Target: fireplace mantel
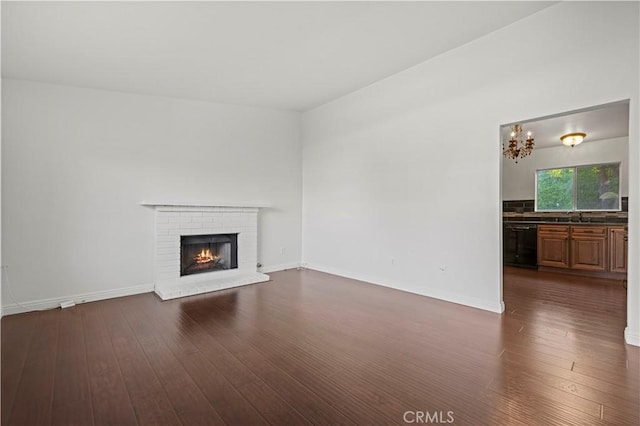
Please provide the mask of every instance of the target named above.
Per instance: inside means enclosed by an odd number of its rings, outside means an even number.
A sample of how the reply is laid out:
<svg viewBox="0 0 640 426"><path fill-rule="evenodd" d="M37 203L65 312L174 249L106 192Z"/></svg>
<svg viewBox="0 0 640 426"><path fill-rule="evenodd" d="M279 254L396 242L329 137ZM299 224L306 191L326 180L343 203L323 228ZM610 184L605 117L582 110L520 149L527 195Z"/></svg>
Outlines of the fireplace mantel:
<svg viewBox="0 0 640 426"><path fill-rule="evenodd" d="M142 206L149 207L208 207L235 208L254 208L256 209L269 207L265 205L247 204L243 203L227 204L212 202L194 202L180 201L176 202L162 201L143 201L139 204Z"/></svg>

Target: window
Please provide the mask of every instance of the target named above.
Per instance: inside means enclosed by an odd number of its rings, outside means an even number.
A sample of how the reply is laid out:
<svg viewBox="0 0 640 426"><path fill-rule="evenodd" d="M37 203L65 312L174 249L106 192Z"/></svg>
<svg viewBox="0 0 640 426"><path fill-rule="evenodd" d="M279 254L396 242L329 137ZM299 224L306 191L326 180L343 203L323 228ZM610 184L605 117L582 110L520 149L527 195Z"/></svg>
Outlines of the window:
<svg viewBox="0 0 640 426"><path fill-rule="evenodd" d="M620 163L610 163L608 164L600 164L562 168L538 170L536 174L536 211L567 211L620 210Z"/></svg>

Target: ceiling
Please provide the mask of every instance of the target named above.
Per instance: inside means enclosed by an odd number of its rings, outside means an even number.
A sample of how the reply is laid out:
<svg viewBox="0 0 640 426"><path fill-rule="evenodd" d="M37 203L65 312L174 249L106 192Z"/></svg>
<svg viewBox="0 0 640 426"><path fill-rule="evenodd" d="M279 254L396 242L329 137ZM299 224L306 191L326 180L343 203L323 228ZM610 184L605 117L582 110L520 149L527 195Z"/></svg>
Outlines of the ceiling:
<svg viewBox="0 0 640 426"><path fill-rule="evenodd" d="M476 39L547 7L556 2L388 2L2 2L2 77L47 82L66 85L302 111L308 110Z"/></svg>
<svg viewBox="0 0 640 426"><path fill-rule="evenodd" d="M559 138L567 133L580 132L588 134L582 143L587 143L627 136L629 132L629 102L618 102L584 110L546 118L522 122L524 132L531 131L533 136L536 149L563 146ZM502 139L505 144L510 138L510 127L505 125L502 129Z"/></svg>

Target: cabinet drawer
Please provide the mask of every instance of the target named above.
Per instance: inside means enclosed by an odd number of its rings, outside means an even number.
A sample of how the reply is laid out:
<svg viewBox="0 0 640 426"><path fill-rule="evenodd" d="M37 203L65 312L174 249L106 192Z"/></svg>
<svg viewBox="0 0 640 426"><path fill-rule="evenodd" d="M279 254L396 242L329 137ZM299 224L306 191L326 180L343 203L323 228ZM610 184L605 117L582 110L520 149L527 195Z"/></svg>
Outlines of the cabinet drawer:
<svg viewBox="0 0 640 426"><path fill-rule="evenodd" d="M565 234L569 232L569 226L561 225L539 225L538 228L538 232L541 233L565 233Z"/></svg>
<svg viewBox="0 0 640 426"><path fill-rule="evenodd" d="M572 233L575 235L595 235L602 236L606 235L606 227L602 226L572 226Z"/></svg>

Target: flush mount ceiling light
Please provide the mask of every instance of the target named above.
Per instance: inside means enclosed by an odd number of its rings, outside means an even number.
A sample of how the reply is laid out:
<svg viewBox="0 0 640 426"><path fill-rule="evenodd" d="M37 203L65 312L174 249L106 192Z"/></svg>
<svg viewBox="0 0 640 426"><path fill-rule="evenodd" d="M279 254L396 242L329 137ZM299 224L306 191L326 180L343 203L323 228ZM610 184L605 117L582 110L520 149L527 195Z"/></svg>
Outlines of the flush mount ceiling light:
<svg viewBox="0 0 640 426"><path fill-rule="evenodd" d="M560 137L560 139L565 146L568 146L573 147L583 142L584 138L586 137L586 133L577 132L576 133L572 133L566 134Z"/></svg>
<svg viewBox="0 0 640 426"><path fill-rule="evenodd" d="M534 148L534 139L530 131L527 134L526 140L523 140L524 131L520 123L515 125L511 126L511 138L509 142L508 148L504 149L504 143L503 146L503 153L504 157L512 159L517 163L519 158L523 158L531 154Z"/></svg>

